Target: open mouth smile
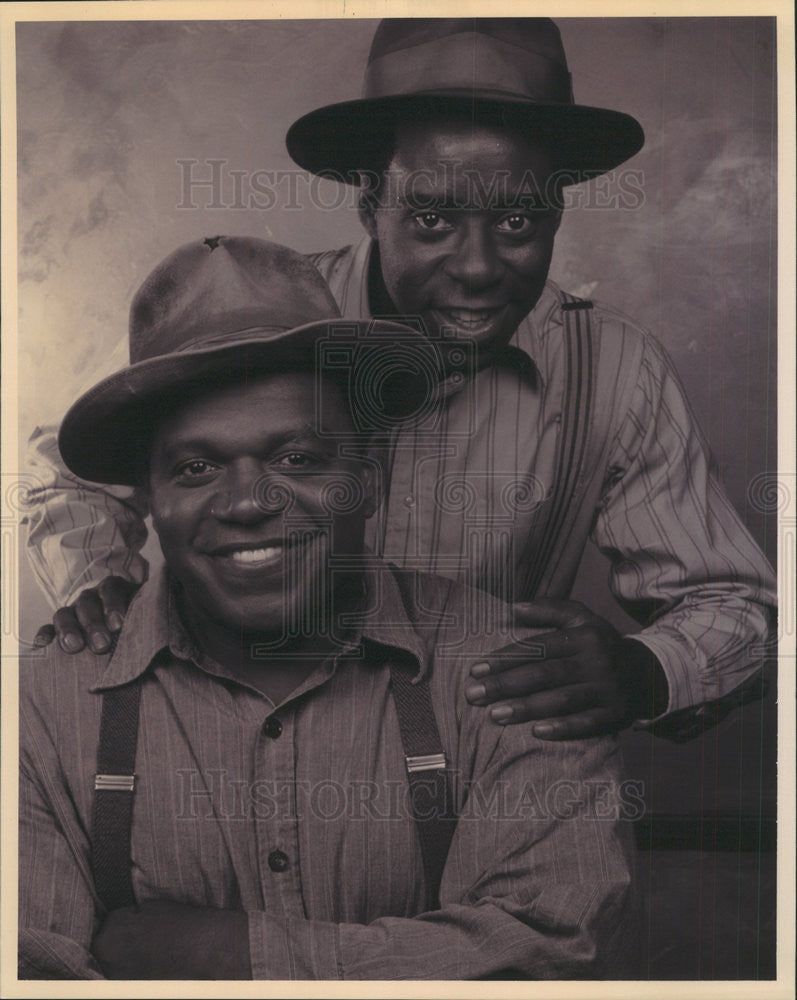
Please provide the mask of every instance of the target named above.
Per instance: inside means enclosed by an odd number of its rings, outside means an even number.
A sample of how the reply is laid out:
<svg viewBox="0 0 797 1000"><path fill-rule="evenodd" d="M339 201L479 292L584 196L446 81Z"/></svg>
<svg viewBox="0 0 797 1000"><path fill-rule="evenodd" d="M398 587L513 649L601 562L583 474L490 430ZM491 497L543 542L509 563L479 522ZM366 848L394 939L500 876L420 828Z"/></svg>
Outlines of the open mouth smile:
<svg viewBox="0 0 797 1000"><path fill-rule="evenodd" d="M262 569L281 564L285 554L293 550L304 548L312 541L315 535L310 533L302 533L302 535L283 539L273 539L249 543L228 544L213 549L209 555L230 567L242 569Z"/></svg>
<svg viewBox="0 0 797 1000"><path fill-rule="evenodd" d="M504 307L496 307L475 309L467 308L448 307L433 309L439 318L440 326L451 327L470 333L479 332L489 329L502 312Z"/></svg>

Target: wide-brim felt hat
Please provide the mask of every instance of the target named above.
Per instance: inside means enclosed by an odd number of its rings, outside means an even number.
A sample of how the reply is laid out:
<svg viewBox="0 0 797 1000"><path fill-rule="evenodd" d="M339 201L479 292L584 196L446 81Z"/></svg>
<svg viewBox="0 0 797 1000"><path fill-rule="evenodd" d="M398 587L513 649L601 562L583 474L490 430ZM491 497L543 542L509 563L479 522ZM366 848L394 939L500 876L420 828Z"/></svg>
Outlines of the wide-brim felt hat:
<svg viewBox="0 0 797 1000"><path fill-rule="evenodd" d="M396 124L430 117L453 115L478 121L481 117L513 126L550 151L562 184L576 183L611 170L638 152L644 143L644 131L637 120L624 112L576 104L558 27L548 18L438 19L384 19L376 31L369 56L361 99L324 106L299 118L288 131L285 144L296 163L313 173L356 184L359 173L384 164L384 146Z"/></svg>
<svg viewBox="0 0 797 1000"><path fill-rule="evenodd" d="M265 374L296 371L321 372L342 386L357 434L371 435L425 411L445 370L439 350L415 329L389 321L342 319L328 286L308 259L283 246L250 237L215 237L182 245L154 269L134 297L130 312L130 365L99 382L77 400L64 417L59 434L59 450L68 468L83 480L137 486L145 468L154 429L179 399L191 399L218 384L240 383ZM317 406L322 406L323 394L317 394Z"/></svg>

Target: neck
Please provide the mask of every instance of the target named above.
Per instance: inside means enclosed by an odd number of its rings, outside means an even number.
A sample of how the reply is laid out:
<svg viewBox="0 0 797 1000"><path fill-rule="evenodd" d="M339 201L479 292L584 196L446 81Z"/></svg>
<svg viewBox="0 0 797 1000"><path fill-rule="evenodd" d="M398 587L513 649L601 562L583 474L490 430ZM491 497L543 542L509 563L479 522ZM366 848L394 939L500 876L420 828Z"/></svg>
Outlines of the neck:
<svg viewBox="0 0 797 1000"><path fill-rule="evenodd" d="M324 618L327 627L313 633L308 632L286 638L282 631L233 628L209 615L205 609L195 604L187 593L180 588L177 600L178 610L188 632L199 650L226 669L235 679L255 687L277 704L312 673L331 655L340 650L345 631L337 626L340 615L354 612L361 607L364 597L364 582L360 574L338 583L334 605L311 617L315 623Z"/></svg>

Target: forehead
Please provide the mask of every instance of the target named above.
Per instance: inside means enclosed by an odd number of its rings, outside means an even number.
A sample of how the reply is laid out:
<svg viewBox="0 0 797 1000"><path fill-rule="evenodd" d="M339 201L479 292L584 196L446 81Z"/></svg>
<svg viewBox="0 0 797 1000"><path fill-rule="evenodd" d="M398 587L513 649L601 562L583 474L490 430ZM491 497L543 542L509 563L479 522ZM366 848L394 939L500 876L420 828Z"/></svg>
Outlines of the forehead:
<svg viewBox="0 0 797 1000"><path fill-rule="evenodd" d="M317 433L316 416L319 411L319 401L323 399L324 433L345 433L351 430L352 422L343 392L338 383L310 372L285 372L241 377L173 400L169 409L158 422L155 440L162 444L193 437L222 442L228 447L247 447L255 437L302 435Z"/></svg>
<svg viewBox="0 0 797 1000"><path fill-rule="evenodd" d="M521 192L542 191L553 170L553 160L542 141L517 129L494 124L442 119L399 124L394 135L394 150L389 172L394 183L399 183L398 196L411 201L413 195L455 197L458 203L476 204L492 193L493 200L500 200L502 195L512 198Z"/></svg>

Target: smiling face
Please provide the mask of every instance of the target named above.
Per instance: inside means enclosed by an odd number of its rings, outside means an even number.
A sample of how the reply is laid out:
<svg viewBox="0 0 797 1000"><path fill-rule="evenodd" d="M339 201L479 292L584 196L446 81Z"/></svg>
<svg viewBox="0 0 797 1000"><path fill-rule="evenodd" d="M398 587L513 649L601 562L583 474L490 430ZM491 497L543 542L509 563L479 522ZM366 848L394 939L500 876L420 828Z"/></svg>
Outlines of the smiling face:
<svg viewBox="0 0 797 1000"><path fill-rule="evenodd" d="M329 382L324 384L325 429L322 436L313 427L316 381L309 372L272 375L218 389L178 407L156 430L151 454L149 488L152 517L168 567L183 586L193 617L205 617L240 637L241 631L283 636L288 643L300 636L302 622L313 622L330 602L330 568L336 556L362 553L364 525L374 506L371 477L360 462L339 456L337 436L353 432L352 422L341 391Z"/></svg>
<svg viewBox="0 0 797 1000"><path fill-rule="evenodd" d="M449 329L478 343L480 364L487 363L509 340L520 322L538 300L547 278L560 213L544 200L552 168L549 155L515 131L497 126L445 121L402 125L397 129L394 154L374 204L365 199L360 218L379 245L383 284L398 311L405 316L421 316L431 337Z"/></svg>

